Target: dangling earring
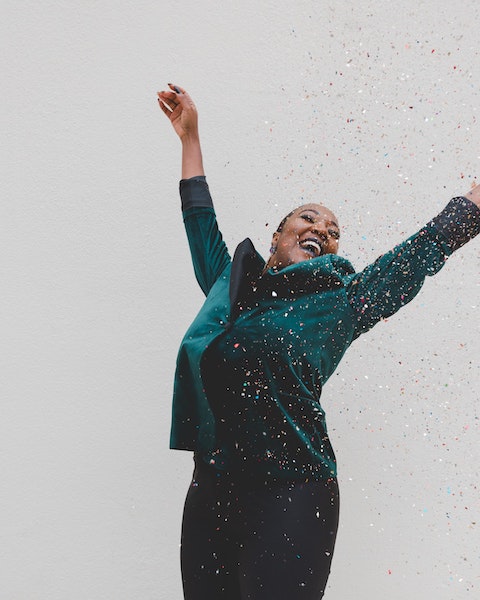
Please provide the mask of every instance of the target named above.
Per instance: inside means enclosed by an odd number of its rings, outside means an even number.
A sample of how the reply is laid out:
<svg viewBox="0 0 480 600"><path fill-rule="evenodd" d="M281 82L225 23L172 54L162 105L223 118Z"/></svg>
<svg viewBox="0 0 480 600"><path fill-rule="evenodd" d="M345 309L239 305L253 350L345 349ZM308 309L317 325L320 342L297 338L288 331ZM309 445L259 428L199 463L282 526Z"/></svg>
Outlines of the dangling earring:
<svg viewBox="0 0 480 600"><path fill-rule="evenodd" d="M272 245L270 248L270 254L272 255L274 254L276 250L276 246Z"/></svg>

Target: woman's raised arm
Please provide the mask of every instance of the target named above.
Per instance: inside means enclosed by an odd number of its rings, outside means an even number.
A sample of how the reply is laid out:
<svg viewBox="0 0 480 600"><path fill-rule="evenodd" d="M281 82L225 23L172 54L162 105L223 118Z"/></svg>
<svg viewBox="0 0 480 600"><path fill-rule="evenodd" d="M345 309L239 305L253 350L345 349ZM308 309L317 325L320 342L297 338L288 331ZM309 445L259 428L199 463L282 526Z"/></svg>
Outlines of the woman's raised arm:
<svg viewBox="0 0 480 600"><path fill-rule="evenodd" d="M180 183L183 217L196 278L206 296L212 287L231 261L229 253L218 227L212 200L204 173L198 127L198 115L195 105L187 92L182 88L173 84L168 84L171 90L158 92L158 101L161 109L170 121L182 144L182 179Z"/></svg>
<svg viewBox="0 0 480 600"><path fill-rule="evenodd" d="M198 115L196 107L194 103L187 92L182 88L173 84L169 83L170 90L158 92L158 100L160 107L169 119L182 144L182 179L187 179L193 177L204 175L203 165L200 141L198 129Z"/></svg>
<svg viewBox="0 0 480 600"><path fill-rule="evenodd" d="M390 316L413 299L420 289L426 277L436 274L443 266L447 258L466 243L480 233L480 186L476 186L464 196L454 197L442 211L431 220L425 227L389 252L381 256L372 264L353 276L347 288L349 302L357 316L357 336L365 332L381 319Z"/></svg>

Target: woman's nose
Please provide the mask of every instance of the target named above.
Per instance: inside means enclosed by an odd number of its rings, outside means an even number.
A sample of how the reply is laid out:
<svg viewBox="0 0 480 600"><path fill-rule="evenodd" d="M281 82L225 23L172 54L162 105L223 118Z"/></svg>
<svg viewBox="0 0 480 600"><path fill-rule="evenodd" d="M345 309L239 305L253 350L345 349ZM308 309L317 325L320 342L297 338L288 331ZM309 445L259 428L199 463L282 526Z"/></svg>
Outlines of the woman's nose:
<svg viewBox="0 0 480 600"><path fill-rule="evenodd" d="M312 224L311 228L310 228L312 232L321 237L327 240L328 234L327 228L325 224L320 222L317 222Z"/></svg>

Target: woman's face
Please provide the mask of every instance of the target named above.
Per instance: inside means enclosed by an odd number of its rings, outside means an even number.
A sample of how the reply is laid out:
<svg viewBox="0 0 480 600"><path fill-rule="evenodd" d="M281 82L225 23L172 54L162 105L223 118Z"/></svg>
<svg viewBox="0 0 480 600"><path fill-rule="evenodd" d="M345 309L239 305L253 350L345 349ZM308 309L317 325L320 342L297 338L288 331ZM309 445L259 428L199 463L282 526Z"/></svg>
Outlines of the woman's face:
<svg viewBox="0 0 480 600"><path fill-rule="evenodd" d="M294 210L286 220L281 230L274 233L272 240L272 254L267 264L268 268L280 269L289 265L294 264L326 254L336 254L338 250L340 233L337 219L333 213L324 206L316 204L306 204Z"/></svg>

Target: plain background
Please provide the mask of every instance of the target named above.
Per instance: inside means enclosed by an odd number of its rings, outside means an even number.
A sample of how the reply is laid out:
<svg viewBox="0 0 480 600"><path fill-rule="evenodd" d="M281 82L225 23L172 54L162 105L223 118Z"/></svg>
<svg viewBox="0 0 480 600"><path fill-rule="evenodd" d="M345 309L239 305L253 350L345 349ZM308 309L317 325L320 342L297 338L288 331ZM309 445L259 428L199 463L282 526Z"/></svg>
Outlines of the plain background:
<svg viewBox="0 0 480 600"><path fill-rule="evenodd" d="M168 451L170 405L175 358L179 341L203 300L192 274L179 207L180 146L156 101L156 92L172 80L188 89L198 104L206 170L224 236L231 249L248 234L265 256L277 221L293 207L307 201L323 202L337 214L343 226L341 252L359 269L426 223L452 196L467 192L480 170L478 90L480 5L477 0L333 1L187 1L177 3L118 0L33 1L1 0L1 264L0 589L1 600L180 600L181 592L178 555L181 513L192 465L189 453ZM480 511L479 470L479 240L455 254L412 304L355 343L325 389L323 400L339 465L342 499L341 526L326 599L461 600L479 596Z"/></svg>

